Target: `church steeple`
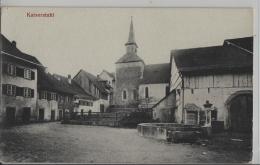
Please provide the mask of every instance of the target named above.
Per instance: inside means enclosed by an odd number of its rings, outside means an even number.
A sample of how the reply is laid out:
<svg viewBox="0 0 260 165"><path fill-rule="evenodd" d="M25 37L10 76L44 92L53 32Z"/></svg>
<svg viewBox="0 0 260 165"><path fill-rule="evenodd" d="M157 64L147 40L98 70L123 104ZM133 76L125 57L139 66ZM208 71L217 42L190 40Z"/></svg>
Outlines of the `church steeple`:
<svg viewBox="0 0 260 165"><path fill-rule="evenodd" d="M137 45L135 41L135 39L134 30L132 16L131 19L130 28L128 40L126 44L125 44L127 52L128 53L136 53L137 51L138 46Z"/></svg>

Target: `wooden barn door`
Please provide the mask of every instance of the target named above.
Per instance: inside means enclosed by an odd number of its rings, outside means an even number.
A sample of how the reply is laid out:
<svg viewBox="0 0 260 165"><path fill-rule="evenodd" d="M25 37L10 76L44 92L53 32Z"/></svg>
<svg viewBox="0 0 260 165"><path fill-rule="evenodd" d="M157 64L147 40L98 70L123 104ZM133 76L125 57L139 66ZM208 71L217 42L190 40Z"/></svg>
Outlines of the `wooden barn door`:
<svg viewBox="0 0 260 165"><path fill-rule="evenodd" d="M247 95L243 94L245 95L240 95L231 100L230 111L230 118L231 126L230 124L231 131L236 132L241 132L245 133L252 132L252 118L253 108L252 95Z"/></svg>

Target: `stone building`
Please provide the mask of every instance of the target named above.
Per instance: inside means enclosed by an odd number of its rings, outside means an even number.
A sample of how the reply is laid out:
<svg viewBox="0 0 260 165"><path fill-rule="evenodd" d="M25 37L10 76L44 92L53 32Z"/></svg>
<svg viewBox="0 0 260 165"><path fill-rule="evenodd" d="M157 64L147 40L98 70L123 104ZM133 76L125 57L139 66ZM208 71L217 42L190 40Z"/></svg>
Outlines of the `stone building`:
<svg viewBox="0 0 260 165"><path fill-rule="evenodd" d="M54 73L53 77L57 80L56 84L59 84L59 89L60 89L58 94L59 112L59 116L61 116L66 112L78 112L78 115L85 113L87 113L94 110L94 101L97 99L91 95L91 94L87 92L76 83L71 77L71 75L68 75L68 77L65 77Z"/></svg>
<svg viewBox="0 0 260 165"><path fill-rule="evenodd" d="M0 121L3 122L29 122L33 120L37 120L36 100L37 96L37 70L43 67L41 63L34 57L30 55L26 54L22 52L16 47L16 41L11 42L4 36L1 33L1 56L0 54L1 61L0 65L1 70L0 83L1 87L0 98L1 102L0 113Z"/></svg>
<svg viewBox="0 0 260 165"><path fill-rule="evenodd" d="M253 38L250 37L226 40L225 40L223 45L219 46L175 50L171 52L171 90L176 90L176 105L175 118L178 123L193 124L203 124L214 121L222 123L225 129L230 129L234 131L250 131L252 127L252 92L253 86L252 82L253 66ZM210 111L205 111L205 109L210 107Z"/></svg>
<svg viewBox="0 0 260 165"><path fill-rule="evenodd" d="M110 90L109 95L109 105L114 105L114 97L115 81L115 73L111 73L105 70L103 70L98 76L99 81L104 83L104 84L108 86L107 88Z"/></svg>
<svg viewBox="0 0 260 165"><path fill-rule="evenodd" d="M137 55L137 49L138 47L135 41L134 29L132 20L131 19L130 30L128 40L126 44L126 53L116 62L115 83L114 98L115 108L128 110L129 111L133 111L139 109L148 109L158 102L161 98L165 97L169 89L170 69L170 64L158 64L146 65L142 59Z"/></svg>
<svg viewBox="0 0 260 165"><path fill-rule="evenodd" d="M77 84L87 93L88 93L95 98L96 98L93 104L92 112L106 112L107 109L109 105L109 96L111 91L111 87L106 82L102 81L97 77L81 69L73 79L73 81Z"/></svg>

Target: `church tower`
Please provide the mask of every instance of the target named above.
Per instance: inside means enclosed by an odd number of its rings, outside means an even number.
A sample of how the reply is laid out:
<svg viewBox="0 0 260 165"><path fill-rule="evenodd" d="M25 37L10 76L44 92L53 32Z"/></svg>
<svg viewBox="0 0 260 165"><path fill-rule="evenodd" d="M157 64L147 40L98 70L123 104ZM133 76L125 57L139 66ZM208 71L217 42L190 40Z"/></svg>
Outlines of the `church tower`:
<svg viewBox="0 0 260 165"><path fill-rule="evenodd" d="M130 28L128 40L126 44L125 43L126 49L126 54L123 55L116 63L116 72L115 78L116 80L114 97L116 106L121 107L126 107L128 108L133 107L137 107L138 103L138 89L140 81L141 78L142 80L144 68L144 62L137 54L137 49L138 47L135 40L134 28L132 18L131 19Z"/></svg>

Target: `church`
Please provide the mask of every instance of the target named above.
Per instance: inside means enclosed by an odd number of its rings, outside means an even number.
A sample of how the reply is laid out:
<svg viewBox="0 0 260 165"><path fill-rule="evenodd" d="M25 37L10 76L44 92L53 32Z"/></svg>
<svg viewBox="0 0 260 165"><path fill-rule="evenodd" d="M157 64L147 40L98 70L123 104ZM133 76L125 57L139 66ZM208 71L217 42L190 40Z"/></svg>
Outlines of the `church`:
<svg viewBox="0 0 260 165"><path fill-rule="evenodd" d="M135 36L133 22L131 18L129 35L128 40L125 45L126 49L126 53L120 58L116 62L115 80L114 97L114 108L124 109L129 111L133 111L139 109L149 109L161 99L166 96L169 91L170 73L170 63L154 64L147 65L145 62L137 53L138 46L135 40Z"/></svg>

